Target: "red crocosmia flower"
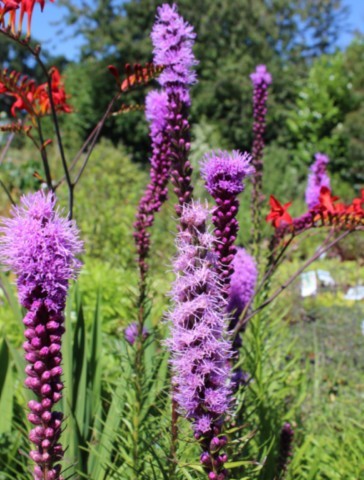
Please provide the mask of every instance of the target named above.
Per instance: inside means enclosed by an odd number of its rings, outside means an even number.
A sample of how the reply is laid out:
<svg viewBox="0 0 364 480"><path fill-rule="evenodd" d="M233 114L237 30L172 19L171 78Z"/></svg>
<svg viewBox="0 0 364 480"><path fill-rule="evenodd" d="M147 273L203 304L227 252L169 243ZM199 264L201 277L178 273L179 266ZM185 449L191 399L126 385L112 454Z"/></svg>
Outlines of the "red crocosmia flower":
<svg viewBox="0 0 364 480"><path fill-rule="evenodd" d="M51 72L52 79L51 80L51 92L54 103L56 110L66 113L72 113L72 107L67 104L67 97L61 77L60 73L56 67L52 67ZM38 100L42 116L43 114L49 113L51 109L49 96L48 91L48 85L45 83L38 87L36 95Z"/></svg>
<svg viewBox="0 0 364 480"><path fill-rule="evenodd" d="M19 8L21 0L2 0L3 5L0 9L0 25L4 25L4 15L10 12L9 21L8 23L13 33L15 32L15 24L16 16L15 11Z"/></svg>
<svg viewBox="0 0 364 480"><path fill-rule="evenodd" d="M346 213L347 209L347 206L343 203L337 203L335 206L335 212L341 214Z"/></svg>
<svg viewBox="0 0 364 480"><path fill-rule="evenodd" d="M287 210L291 206L292 202L287 203L283 205L271 194L269 203L271 208L271 212L267 215L266 220L268 222L272 221L272 225L276 228L278 227L283 223L292 224L293 222L292 218Z"/></svg>
<svg viewBox="0 0 364 480"><path fill-rule="evenodd" d="M352 204L348 206L347 213L349 213L363 215L364 213L364 209L363 211L362 204L363 202L361 198L355 198L352 202Z"/></svg>
<svg viewBox="0 0 364 480"><path fill-rule="evenodd" d="M333 203L339 199L339 197L331 195L331 191L327 186L326 188L325 186L321 188L319 200L319 207L321 211L326 212L332 214L337 213L336 211L336 207Z"/></svg>

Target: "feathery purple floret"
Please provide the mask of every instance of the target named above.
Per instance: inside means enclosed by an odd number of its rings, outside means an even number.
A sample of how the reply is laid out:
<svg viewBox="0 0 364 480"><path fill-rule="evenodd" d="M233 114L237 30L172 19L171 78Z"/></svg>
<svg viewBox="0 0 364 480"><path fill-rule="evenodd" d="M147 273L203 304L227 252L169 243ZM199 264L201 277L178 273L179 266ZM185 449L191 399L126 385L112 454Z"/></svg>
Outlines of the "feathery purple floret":
<svg viewBox="0 0 364 480"><path fill-rule="evenodd" d="M224 284L224 289L223 293L226 299L228 294L230 280L233 270L232 262L236 251L235 242L239 226L236 217L239 207L239 201L236 196L244 190L244 180L247 176L252 174L254 170L250 165L251 157L246 153L242 154L237 151L230 152L218 151L207 154L204 158L202 163L201 172L204 179L206 188L215 200L217 205L214 210L212 220L215 227L214 233L216 238L215 250L218 256L219 267L219 273Z"/></svg>
<svg viewBox="0 0 364 480"><path fill-rule="evenodd" d="M329 157L321 153L316 153L315 158L315 162L311 165L310 169L310 173L308 177L308 182L305 195L306 202L307 206L311 209L315 207L319 202L320 192L322 187L330 188L330 179L327 173L327 166L329 162Z"/></svg>
<svg viewBox="0 0 364 480"><path fill-rule="evenodd" d="M178 215L182 215L182 204L191 202L193 189L191 183L192 168L188 158L190 147L190 126L188 120L188 112L190 104L189 88L197 80L193 67L197 64L192 49L195 37L193 29L178 13L176 5L163 4L157 11L157 15L151 36L154 49L154 63L163 65L164 69L158 80L168 97L168 108L169 112L165 129L170 137L171 142L170 157L172 165L171 180L178 199L178 204L175 208Z"/></svg>
<svg viewBox="0 0 364 480"><path fill-rule="evenodd" d="M251 157L248 153L241 153L235 150L231 152L221 151L212 152L206 155L203 162L201 171L206 183L206 188L213 198L220 198L221 196L236 195L242 192L245 186L243 180L255 171L250 165Z"/></svg>
<svg viewBox="0 0 364 480"><path fill-rule="evenodd" d="M229 409L231 392L229 384L230 369L228 361L231 357L231 345L226 339L226 304L222 296L217 272L215 268L216 256L211 251L215 238L205 229L209 211L199 203L191 203L183 207L181 218L185 228L177 236L178 254L173 264L176 277L171 294L175 306L169 316L172 327L172 337L169 341L169 347L172 353L173 382L176 387L175 399L184 415L193 422L195 435L200 441L205 453L202 462L209 473L212 460L217 458L222 444L217 436L220 432L224 416ZM219 467L224 478L223 461Z"/></svg>
<svg viewBox="0 0 364 480"><path fill-rule="evenodd" d="M262 64L263 65L257 65L256 68L255 72L253 72L250 76L251 79L254 86L254 87L258 87L264 84L264 85L269 86L272 82L272 77L266 66Z"/></svg>
<svg viewBox="0 0 364 480"><path fill-rule="evenodd" d="M254 258L243 248L238 248L233 263L234 272L231 277L228 304L228 312L235 312L236 316L239 318L241 314L252 298L255 291L258 274L257 266Z"/></svg>
<svg viewBox="0 0 364 480"><path fill-rule="evenodd" d="M21 303L28 311L23 321L26 327L25 336L27 340L24 344L25 358L27 362L25 385L36 394L37 399L29 402L30 413L27 418L34 426L29 435L30 440L36 445L36 449L30 452L30 456L36 464L34 471L34 479L51 480L61 480L59 462L63 456L63 448L59 442L63 413L52 411L53 405L59 401L62 396L63 384L61 378L62 371L61 338L64 331L64 311L69 281L77 276L81 264L74 256L82 251L82 244L78 237L78 230L73 222L61 216L55 208L55 197L51 194L39 193L23 196L19 207L13 207L12 218L3 220L1 231L3 235L0 240L0 254L3 264L16 274L19 299Z"/></svg>
<svg viewBox="0 0 364 480"><path fill-rule="evenodd" d="M196 74L192 68L198 64L195 58L192 49L196 35L190 25L178 14L178 10L176 5L164 4L157 9L157 20L153 28L151 36L154 47L154 63L165 67L158 79L161 86L169 93L178 93L182 101L189 104L190 100L189 93L189 86L196 82Z"/></svg>
<svg viewBox="0 0 364 480"><path fill-rule="evenodd" d="M152 152L150 175L150 181L143 196L140 201L134 226L134 238L136 243L138 255L138 261L142 280L144 280L148 267L146 260L148 256L150 247L150 235L148 231L154 222L155 213L159 211L164 202L166 201L168 192L168 182L170 174L171 163L170 156L170 139L165 129L168 115L168 98L166 92L151 91L147 96L146 101L146 117L150 124L150 135L152 142Z"/></svg>

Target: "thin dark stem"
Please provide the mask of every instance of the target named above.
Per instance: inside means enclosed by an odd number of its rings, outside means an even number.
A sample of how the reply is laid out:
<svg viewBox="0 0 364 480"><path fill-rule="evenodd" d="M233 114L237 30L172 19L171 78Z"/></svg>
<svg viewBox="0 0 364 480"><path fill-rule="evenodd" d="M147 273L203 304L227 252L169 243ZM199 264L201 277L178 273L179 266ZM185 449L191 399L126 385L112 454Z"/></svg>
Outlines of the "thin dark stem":
<svg viewBox="0 0 364 480"><path fill-rule="evenodd" d="M42 130L41 121L39 117L37 117L37 126L40 143L40 147L37 145L35 141L34 142L40 152L43 164L47 185L50 191L54 191L52 183L51 173L50 170L46 148L44 148L44 139Z"/></svg>
<svg viewBox="0 0 364 480"><path fill-rule="evenodd" d="M15 134L13 133L11 133L8 138L6 143L3 149L2 150L0 157L0 164L2 164L5 158L10 147L15 136Z"/></svg>
<svg viewBox="0 0 364 480"><path fill-rule="evenodd" d="M48 87L48 93L51 109L51 114L56 134L57 141L62 163L69 192L69 218L72 218L73 208L73 187L70 176L65 155L59 125L57 114L52 93L52 77L40 57L40 47L32 48L28 41L23 41L19 38L0 29L0 33L2 33L19 44L27 49L35 59L45 76ZM53 191L53 187L50 180L50 177L47 176L47 172L45 167L48 187ZM43 159L43 152L42 157Z"/></svg>
<svg viewBox="0 0 364 480"><path fill-rule="evenodd" d="M1 179L0 180L0 185L4 191L12 205L15 206L16 204L9 190Z"/></svg>
<svg viewBox="0 0 364 480"><path fill-rule="evenodd" d="M232 335L236 336L243 324L247 322L258 313L276 299L303 271L323 254L348 235L354 230L347 230L325 246L318 249L316 253L311 257L282 285L266 300L246 318L241 318L237 324ZM331 231L329 235L331 235Z"/></svg>
<svg viewBox="0 0 364 480"><path fill-rule="evenodd" d="M73 183L73 186L76 186L87 164L96 143L98 139L102 129L112 109L114 104L120 97L120 92L114 96L114 97L110 102L103 116L97 125L95 129L95 133L93 137L88 151L86 155L82 165Z"/></svg>

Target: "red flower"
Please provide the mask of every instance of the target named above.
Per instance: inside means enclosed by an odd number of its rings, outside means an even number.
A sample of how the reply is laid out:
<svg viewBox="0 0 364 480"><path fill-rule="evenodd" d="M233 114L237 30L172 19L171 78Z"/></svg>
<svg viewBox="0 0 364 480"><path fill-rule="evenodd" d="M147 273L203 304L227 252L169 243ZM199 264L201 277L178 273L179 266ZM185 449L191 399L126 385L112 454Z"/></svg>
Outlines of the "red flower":
<svg viewBox="0 0 364 480"><path fill-rule="evenodd" d="M67 96L62 82L60 73L56 67L52 67L50 72L51 76L51 93L56 110L66 113L72 113L72 107L67 104ZM40 114L43 115L50 112L51 110L50 100L48 92L48 84L44 83L39 86L35 94L35 98L39 101L38 102L40 109Z"/></svg>
<svg viewBox="0 0 364 480"><path fill-rule="evenodd" d="M331 195L331 191L327 186L326 188L325 186L321 188L319 199L319 209L324 213L329 213L331 214L338 213L337 206L333 205L335 204L333 203L339 199L339 197ZM339 210L341 209L341 204L338 205L340 205Z"/></svg>
<svg viewBox="0 0 364 480"><path fill-rule="evenodd" d="M290 215L287 210L293 202L290 202L283 205L271 194L269 201L271 209L270 213L267 215L266 220L268 222L272 221L272 224L275 228L279 227L282 223L291 224L293 223L292 217Z"/></svg>
<svg viewBox="0 0 364 480"><path fill-rule="evenodd" d="M29 79L15 71L8 73L4 70L1 77L4 82L0 82L0 94L5 94L14 98L15 100L11 108L11 114L15 117L18 110L25 110L31 115L40 117L50 113L51 109L48 84L47 82L37 86L34 80ZM67 102L67 97L61 76L57 68L53 67L50 72L51 78L51 93L54 105L57 112L72 113L72 108Z"/></svg>
<svg viewBox="0 0 364 480"><path fill-rule="evenodd" d="M5 5L2 7L0 7L0 24L4 24L3 18L6 13L10 12L9 22L8 23L11 27L12 32L15 33L16 27L16 16L15 12L20 6L20 12L18 24L18 30L20 33L23 23L24 15L27 15L27 36L30 37L32 15L36 3L39 3L42 11L44 10L45 0L0 0ZM53 2L56 0L51 0L49 1Z"/></svg>

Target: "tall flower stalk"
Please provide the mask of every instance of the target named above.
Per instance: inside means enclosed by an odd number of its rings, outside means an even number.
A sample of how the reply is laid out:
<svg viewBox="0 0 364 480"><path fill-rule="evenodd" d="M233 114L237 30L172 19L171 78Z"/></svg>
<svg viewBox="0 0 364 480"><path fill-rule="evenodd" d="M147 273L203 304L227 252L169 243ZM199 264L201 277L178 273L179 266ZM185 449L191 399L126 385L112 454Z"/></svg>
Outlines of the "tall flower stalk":
<svg viewBox="0 0 364 480"><path fill-rule="evenodd" d="M189 87L196 82L196 74L192 69L197 63L192 51L195 35L193 29L178 13L176 5L163 4L157 11L157 15L151 36L154 48L154 64L163 65L164 69L158 80L168 97L168 104L169 112L166 129L171 139L170 157L172 165L171 174L171 180L178 199L178 203L175 208L178 215L181 215L183 204L191 202L193 188L191 184L192 167L188 159L190 148L190 125L188 119L190 100Z"/></svg>
<svg viewBox="0 0 364 480"><path fill-rule="evenodd" d="M253 115L254 119L253 128L253 133L252 164L256 170L252 180L253 184L252 199L253 242L256 249L256 256L259 257L259 245L261 238L261 215L262 199L263 165L263 152L265 143L264 138L266 126L267 101L268 95L268 88L272 81L272 77L265 65L258 65L255 71L250 76L253 86Z"/></svg>
<svg viewBox="0 0 364 480"><path fill-rule="evenodd" d="M221 294L221 287L216 269L216 255L212 252L214 237L205 229L209 211L199 203L184 204L181 214L181 220L186 228L177 235L177 245L178 253L173 264L176 277L171 294L174 305L169 317L171 322L172 334L169 345L172 354L173 380L175 387L174 397L182 414L193 423L195 438L199 440L203 451L201 459L210 480L228 478L224 467L227 457L221 450L226 444L226 437L220 436L224 417L230 406L230 388L229 384L230 370L228 361L231 356L231 347L226 338L226 304Z"/></svg>
<svg viewBox="0 0 364 480"><path fill-rule="evenodd" d="M35 393L37 400L31 400L28 404L30 411L27 418L35 426L30 432L29 437L36 447L30 452L30 456L36 464L33 475L35 480L62 480L60 463L64 450L59 441L62 423L62 413L52 409L62 396L63 383L61 378L62 368L61 339L64 332L64 311L69 282L76 277L81 264L74 256L82 251L82 244L78 237L78 231L74 223L62 217L55 207L55 199L53 194L38 193L21 197L21 206L12 208L12 218L3 220L0 254L3 263L16 274L19 300L22 306L28 310L23 322L26 328L24 333L26 340L23 346L27 363L25 385Z"/></svg>
<svg viewBox="0 0 364 480"><path fill-rule="evenodd" d="M148 269L147 260L150 248L150 234L148 231L154 223L155 213L159 211L161 207L167 198L168 190L167 186L170 173L170 140L165 128L168 112L168 98L165 92L150 91L146 99L146 117L150 124L150 136L152 143L152 153L150 175L150 181L142 198L140 201L134 226L134 238L136 243L138 255L138 260L141 282L144 283L146 274Z"/></svg>

